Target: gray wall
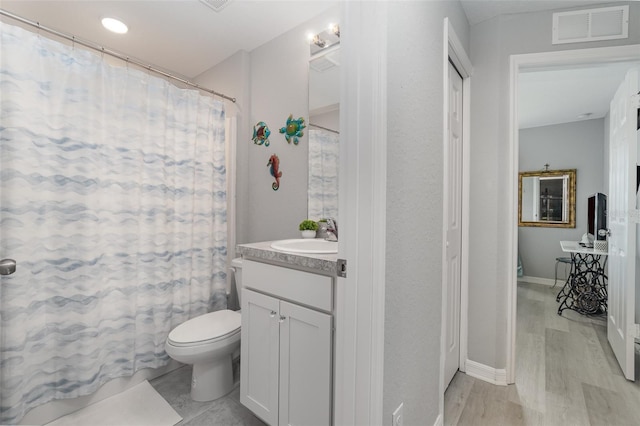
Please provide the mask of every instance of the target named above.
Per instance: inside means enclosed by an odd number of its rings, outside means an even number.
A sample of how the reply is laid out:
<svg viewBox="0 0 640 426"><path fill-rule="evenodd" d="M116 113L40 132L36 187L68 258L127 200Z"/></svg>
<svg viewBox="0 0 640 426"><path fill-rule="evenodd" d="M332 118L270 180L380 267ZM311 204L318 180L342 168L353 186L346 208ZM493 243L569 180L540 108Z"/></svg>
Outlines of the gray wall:
<svg viewBox="0 0 640 426"><path fill-rule="evenodd" d="M630 5L629 39L597 42L556 45L551 44L552 12L545 12L502 16L477 24L471 28L471 59L474 66L474 74L472 78L471 115L471 201L469 288L469 328L468 355L470 359L491 367L502 369L506 367L507 342L506 328L507 320L507 276L513 266L508 251L508 231L505 226L513 219L508 217L510 184L509 163L509 56L513 54L566 50L640 43L640 4L636 2L621 2Z"/></svg>
<svg viewBox="0 0 640 426"><path fill-rule="evenodd" d="M339 114L340 116L339 106L336 106L336 109L328 112L320 113L310 116L309 122L321 126L325 127L332 130L339 131L340 129L340 125Z"/></svg>
<svg viewBox="0 0 640 426"><path fill-rule="evenodd" d="M604 118L585 121L520 130L519 171L535 171L543 169L544 164L550 164L550 169L577 169L576 186L576 228L519 227L518 231L519 249L525 276L554 279L555 258L568 255L561 251L559 240L578 241L587 230L587 197L596 192L608 192L604 185L603 161L605 136L604 129Z"/></svg>
<svg viewBox="0 0 640 426"><path fill-rule="evenodd" d="M248 161L249 142L252 135L252 125L249 121L249 116L251 96L250 83L249 85L251 64L249 52L239 51L222 63L198 76L194 81L206 87L211 87L220 92L236 97L236 104L226 100L225 104L227 117L235 116L237 120L237 128L236 161L235 170L229 170L228 173L236 172L236 222L237 226L236 237L238 243L247 242L249 237L247 224L249 220L250 203Z"/></svg>
<svg viewBox="0 0 640 426"><path fill-rule="evenodd" d="M295 118L302 117L308 122L308 65L309 55L308 32L321 32L329 22L339 22L340 8L336 6L328 11L248 53L239 52L217 66L199 76L197 82L238 98L237 104L227 106L227 114L238 116L237 163L237 243L243 243L299 237L298 224L307 217L308 141L306 130L298 145L288 143L278 129L284 126L289 113ZM271 130L270 147L255 145L251 139L254 125L260 121L265 121ZM275 192L271 186L274 181L267 166L270 155L275 153L279 158L282 175L279 189Z"/></svg>
<svg viewBox="0 0 640 426"><path fill-rule="evenodd" d="M443 146L443 18L448 15L464 46L468 48L469 32L467 20L458 2L443 1L416 2L388 2L388 41L387 198L386 271L383 424L391 424L391 413L404 401L404 425L432 425L437 420L439 400L442 260Z"/></svg>

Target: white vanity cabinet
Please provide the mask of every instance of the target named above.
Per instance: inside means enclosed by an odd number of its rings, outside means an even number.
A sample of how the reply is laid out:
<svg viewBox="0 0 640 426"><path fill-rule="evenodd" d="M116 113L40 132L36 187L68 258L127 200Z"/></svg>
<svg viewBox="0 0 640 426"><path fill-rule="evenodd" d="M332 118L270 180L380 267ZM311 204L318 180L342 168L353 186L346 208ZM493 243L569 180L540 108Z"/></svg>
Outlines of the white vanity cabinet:
<svg viewBox="0 0 640 426"><path fill-rule="evenodd" d="M332 321L333 279L329 277L267 264L244 260L243 266L242 320L241 337L241 402L269 425L330 425L332 416Z"/></svg>

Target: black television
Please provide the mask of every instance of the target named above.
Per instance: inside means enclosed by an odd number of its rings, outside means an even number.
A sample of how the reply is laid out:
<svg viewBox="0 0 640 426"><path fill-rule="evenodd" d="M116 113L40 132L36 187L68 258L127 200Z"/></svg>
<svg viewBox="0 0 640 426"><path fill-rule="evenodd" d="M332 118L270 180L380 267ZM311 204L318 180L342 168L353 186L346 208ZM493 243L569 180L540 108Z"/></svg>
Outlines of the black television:
<svg viewBox="0 0 640 426"><path fill-rule="evenodd" d="M598 231L607 229L607 196L602 193L597 193L588 197L588 234L596 240L606 240L606 235L599 235Z"/></svg>

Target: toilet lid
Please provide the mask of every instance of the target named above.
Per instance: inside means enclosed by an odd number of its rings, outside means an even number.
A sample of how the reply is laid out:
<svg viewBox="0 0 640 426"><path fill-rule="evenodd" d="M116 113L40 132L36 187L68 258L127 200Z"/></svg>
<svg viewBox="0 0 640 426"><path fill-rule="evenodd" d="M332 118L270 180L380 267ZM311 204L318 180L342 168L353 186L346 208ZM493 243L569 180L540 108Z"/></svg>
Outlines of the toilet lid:
<svg viewBox="0 0 640 426"><path fill-rule="evenodd" d="M171 342L178 344L194 343L221 338L233 333L240 329L241 323L241 315L237 312L229 310L221 310L199 316L191 319L178 326L170 332L168 337Z"/></svg>

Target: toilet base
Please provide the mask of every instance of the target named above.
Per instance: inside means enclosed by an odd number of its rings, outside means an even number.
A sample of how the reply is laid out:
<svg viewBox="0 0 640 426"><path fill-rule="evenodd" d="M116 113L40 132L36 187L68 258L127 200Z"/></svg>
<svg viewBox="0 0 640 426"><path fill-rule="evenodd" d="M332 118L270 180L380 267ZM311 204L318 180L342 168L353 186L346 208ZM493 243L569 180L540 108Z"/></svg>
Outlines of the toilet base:
<svg viewBox="0 0 640 426"><path fill-rule="evenodd" d="M197 363L193 365L192 379L191 384L191 396L193 400L201 402L211 401L219 398L229 393L233 388L233 379L232 358L231 354L218 359L213 362Z"/></svg>

